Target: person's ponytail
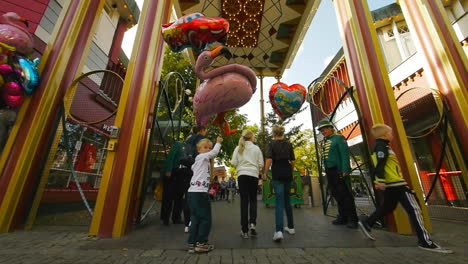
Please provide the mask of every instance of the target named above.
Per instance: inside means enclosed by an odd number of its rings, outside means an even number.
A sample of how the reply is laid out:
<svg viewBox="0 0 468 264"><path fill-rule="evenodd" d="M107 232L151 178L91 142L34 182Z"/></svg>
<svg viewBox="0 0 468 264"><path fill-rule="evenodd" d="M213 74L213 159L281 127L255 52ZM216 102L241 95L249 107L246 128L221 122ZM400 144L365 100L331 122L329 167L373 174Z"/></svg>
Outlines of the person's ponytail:
<svg viewBox="0 0 468 264"><path fill-rule="evenodd" d="M252 140L252 139L254 136L253 132L249 130L245 129L247 130L243 130L241 138L239 140L238 148L239 147L238 152L241 156L242 155L245 149L245 141L247 141Z"/></svg>

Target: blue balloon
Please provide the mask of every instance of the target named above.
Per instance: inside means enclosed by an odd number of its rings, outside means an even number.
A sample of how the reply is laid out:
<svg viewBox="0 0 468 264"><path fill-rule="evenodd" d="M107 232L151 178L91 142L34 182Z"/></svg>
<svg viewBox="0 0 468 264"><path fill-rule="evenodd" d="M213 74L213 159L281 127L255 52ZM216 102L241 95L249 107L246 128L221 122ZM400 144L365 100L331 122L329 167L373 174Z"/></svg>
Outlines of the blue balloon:
<svg viewBox="0 0 468 264"><path fill-rule="evenodd" d="M18 63L22 70L25 78L24 87L25 92L27 95L31 95L38 86L39 84L39 75L37 71L37 66L40 60L36 59L32 62L24 58L20 57L19 58Z"/></svg>

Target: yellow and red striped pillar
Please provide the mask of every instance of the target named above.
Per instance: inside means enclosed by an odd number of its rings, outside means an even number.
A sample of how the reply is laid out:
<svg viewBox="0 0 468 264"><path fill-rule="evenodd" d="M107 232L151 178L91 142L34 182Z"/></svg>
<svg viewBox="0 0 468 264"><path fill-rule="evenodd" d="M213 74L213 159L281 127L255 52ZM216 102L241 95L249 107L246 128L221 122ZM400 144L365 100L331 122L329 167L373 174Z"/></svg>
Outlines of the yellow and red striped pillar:
<svg viewBox="0 0 468 264"><path fill-rule="evenodd" d="M52 37L53 42L49 44L43 56L39 69L41 79L39 88L31 99L27 99L20 112L17 120L0 159L0 232L7 232L17 227L22 223L24 216L33 196L35 184L47 154L47 147L53 133L54 125L57 121L59 110L65 93L77 75L81 73L92 38L94 30L102 12L105 0L83 0L66 2Z"/></svg>
<svg viewBox="0 0 468 264"><path fill-rule="evenodd" d="M148 131L149 118L157 89L157 82L160 76L164 49L164 43L160 29L162 24L170 20L171 0L146 0L142 9L142 15L139 23L133 51L126 76L114 126L120 127L120 134L118 139L111 139L110 144L116 145L116 150L108 153L104 167L103 176L90 229L90 235L102 237L120 237L126 234L130 229L133 219L139 191L141 187L141 182L148 144Z"/></svg>
<svg viewBox="0 0 468 264"><path fill-rule="evenodd" d="M364 129L369 132L374 123L384 123L392 127L394 131L394 140L390 143L400 162L402 173L406 180L414 190L419 199L425 223L427 229L431 229L426 207L422 198L422 191L419 185L417 172L414 166L409 143L407 139L391 85L370 13L367 4L367 0L333 0L336 12L345 53L353 82L356 88L363 120ZM388 220L390 229L399 233L411 233L411 229L406 215L397 209ZM369 146L372 146L373 139L367 139Z"/></svg>
<svg viewBox="0 0 468 264"><path fill-rule="evenodd" d="M453 127L458 138L461 139L468 134L468 62L466 56L460 43L457 39L452 26L447 17L446 12L440 0L399 0L399 3L413 38L423 56L425 64L424 69L431 73L426 75L429 79L431 86L437 88L443 96L449 108L449 114L453 122ZM468 162L468 140L458 140L465 162Z"/></svg>

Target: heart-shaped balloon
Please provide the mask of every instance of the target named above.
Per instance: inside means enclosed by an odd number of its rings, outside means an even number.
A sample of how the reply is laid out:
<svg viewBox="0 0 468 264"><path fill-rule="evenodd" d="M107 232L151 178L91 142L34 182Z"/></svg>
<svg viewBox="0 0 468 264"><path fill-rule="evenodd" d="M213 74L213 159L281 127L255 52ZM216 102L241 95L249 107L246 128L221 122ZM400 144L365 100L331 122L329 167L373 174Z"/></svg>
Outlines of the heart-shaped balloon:
<svg viewBox="0 0 468 264"><path fill-rule="evenodd" d="M283 120L287 119L299 111L306 98L306 89L302 85L298 84L294 84L290 86L280 82L279 82L272 85L270 89L269 96L270 102L273 108L275 113Z"/></svg>

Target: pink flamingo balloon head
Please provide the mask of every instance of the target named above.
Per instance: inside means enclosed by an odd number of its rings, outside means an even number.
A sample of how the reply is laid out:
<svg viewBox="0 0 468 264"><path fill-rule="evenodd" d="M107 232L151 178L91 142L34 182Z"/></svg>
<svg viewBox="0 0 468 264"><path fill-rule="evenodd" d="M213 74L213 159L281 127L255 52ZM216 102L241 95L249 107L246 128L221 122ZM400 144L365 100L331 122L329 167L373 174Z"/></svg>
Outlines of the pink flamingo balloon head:
<svg viewBox="0 0 468 264"><path fill-rule="evenodd" d="M198 87L193 99L193 106L194 114L199 125L206 125L211 116L220 113L239 108L249 101L251 97L256 90L256 76L254 71L244 65L234 64L229 64L219 67L205 73L205 68L212 64L215 58L221 54L226 55L229 59L230 53L226 47L220 46L211 51L205 51L200 54L195 65L195 73L200 79L205 81Z"/></svg>
<svg viewBox="0 0 468 264"><path fill-rule="evenodd" d="M14 12L9 12L0 16L0 42L4 43L15 48L19 53L26 54L30 54L33 50L33 39L31 35L26 28L28 25L27 21ZM25 28L22 24L26 25Z"/></svg>

